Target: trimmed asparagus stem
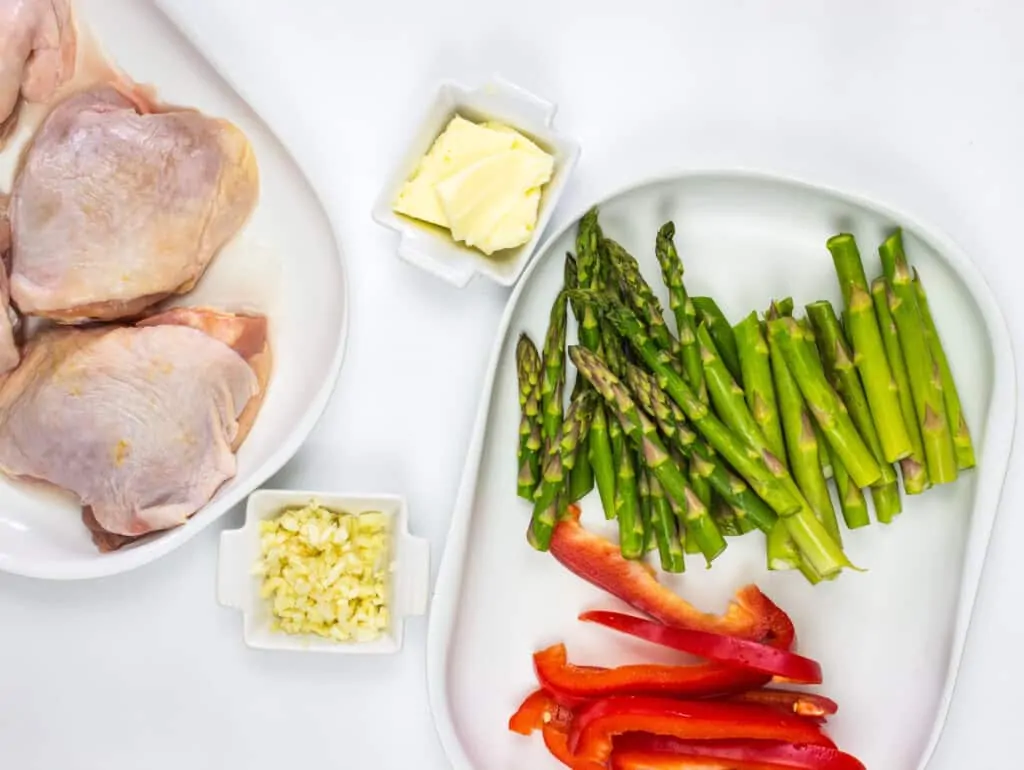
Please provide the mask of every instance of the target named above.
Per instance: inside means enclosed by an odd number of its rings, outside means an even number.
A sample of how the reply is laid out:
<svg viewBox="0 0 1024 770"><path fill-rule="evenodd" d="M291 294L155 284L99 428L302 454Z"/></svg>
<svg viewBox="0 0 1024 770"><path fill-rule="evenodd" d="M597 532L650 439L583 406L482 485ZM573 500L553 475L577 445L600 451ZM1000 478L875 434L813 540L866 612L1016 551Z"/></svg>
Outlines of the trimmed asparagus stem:
<svg viewBox="0 0 1024 770"><path fill-rule="evenodd" d="M651 519L662 569L670 573L681 573L685 571L685 561L683 545L679 535L677 522L664 491L656 477L652 474L649 480L651 509Z"/></svg>
<svg viewBox="0 0 1024 770"><path fill-rule="evenodd" d="M827 442L822 441L822 445L830 456L833 470L833 478L836 488L842 514L848 529L856 529L870 524L870 518L863 490L854 483L846 470L842 465Z"/></svg>
<svg viewBox="0 0 1024 770"><path fill-rule="evenodd" d="M644 542L644 554L656 549L656 541L652 521L652 503L650 493L650 471L641 463L637 463L638 476L638 494L640 505Z"/></svg>
<svg viewBox="0 0 1024 770"><path fill-rule="evenodd" d="M743 534L738 520L733 509L721 498L716 498L711 508L711 514L721 534L726 537L736 537Z"/></svg>
<svg viewBox="0 0 1024 770"><path fill-rule="evenodd" d="M531 546L540 551L548 551L553 532L565 506L565 478L561 452L559 448L561 441L561 428L559 428L552 446L545 453L541 481L536 494L533 511L527 533L527 539Z"/></svg>
<svg viewBox="0 0 1024 770"><path fill-rule="evenodd" d="M725 427L693 393L684 380L667 365L663 355L647 334L639 320L625 307L592 295L591 301L600 304L602 313L630 343L637 353L658 377L658 381L718 453L737 470L757 493L779 514L795 514L787 525L801 550L816 571L823 576L835 576L843 567L853 567L842 550L829 535L799 494L794 482L778 461L770 468L765 457L771 455L747 444Z"/></svg>
<svg viewBox="0 0 1024 770"><path fill-rule="evenodd" d="M684 554L691 555L700 554L700 549L697 544L695 538L689 534L689 528L687 523L685 506L677 503L672 497L665 495L677 523L677 529L679 534L679 538L684 550Z"/></svg>
<svg viewBox="0 0 1024 770"><path fill-rule="evenodd" d="M700 552L704 555L707 566L710 567L713 560L723 553L727 546L726 542L715 521L704 504L690 488L685 489L685 503L687 522L687 535L694 539Z"/></svg>
<svg viewBox="0 0 1024 770"><path fill-rule="evenodd" d="M565 357L567 314L567 294L563 291L558 294L552 306L543 352L544 370L541 388L542 426L542 436L545 446L545 451L554 446L563 418L563 394L565 379Z"/></svg>
<svg viewBox="0 0 1024 770"><path fill-rule="evenodd" d="M798 569L811 585L816 585L822 581L821 575L814 571L801 556L787 526L788 519L779 519L778 524L768 535L766 541L767 568L774 571Z"/></svg>
<svg viewBox="0 0 1024 770"><path fill-rule="evenodd" d="M699 322L706 324L724 362L734 380L742 384L742 374L736 340L732 326L714 299L707 297L693 297L692 300Z"/></svg>
<svg viewBox="0 0 1024 770"><path fill-rule="evenodd" d="M663 280L669 292L670 306L676 321L684 374L690 386L701 400L707 403L708 399L704 380L703 367L696 337L695 308L687 293L683 279L684 271L683 265L674 244L675 227L673 222L666 222L658 232L656 240L656 253L661 269Z"/></svg>
<svg viewBox="0 0 1024 770"><path fill-rule="evenodd" d="M712 536L717 530L707 511L686 484L685 476L672 461L668 450L660 439L656 426L637 406L631 397L628 388L591 351L576 346L569 348L569 354L577 368L604 398L618 418L623 430L639 453L643 461L659 481L666 494L686 506L688 522L694 524L694 535L709 564L724 548L724 541L719 533L717 540Z"/></svg>
<svg viewBox="0 0 1024 770"><path fill-rule="evenodd" d="M755 449L768 449L769 445L757 422L747 407L744 397L744 393L730 373L712 337L706 323L701 323L697 331L697 337L700 348L710 400L718 416L727 427L734 431ZM775 455L772 459L777 462L781 459Z"/></svg>
<svg viewBox="0 0 1024 770"><path fill-rule="evenodd" d="M864 390L853 362L853 356L837 316L831 304L826 301L817 301L806 306L808 317L816 332L819 352L826 376L838 393L854 424L872 452L879 466L881 477L871 489L872 498L875 503L876 515L880 522L889 524L902 509L899 491L898 477L892 465L885 461L882 447Z"/></svg>
<svg viewBox="0 0 1024 770"><path fill-rule="evenodd" d="M921 432L929 479L934 484L950 483L957 478L957 465L955 449L948 423L939 367L934 360L927 342L922 315L902 246L901 232L897 231L878 248L884 272L890 288L889 301L907 368L916 413Z"/></svg>
<svg viewBox="0 0 1024 770"><path fill-rule="evenodd" d="M532 502L537 486L540 481L540 455L542 447L540 410L541 388L540 378L543 366L538 349L525 333L520 335L516 349L516 358L521 414L519 438L517 492L519 496Z"/></svg>
<svg viewBox="0 0 1024 770"><path fill-rule="evenodd" d="M605 406L603 402L596 405L588 443L589 457L599 495L606 519L613 519L615 515L615 479L616 467L614 461Z"/></svg>
<svg viewBox="0 0 1024 770"><path fill-rule="evenodd" d="M744 481L729 471L706 443L695 435L685 424L685 418L679 406L660 389L656 380L638 367L632 366L627 370L627 381L638 403L656 422L659 428L675 449L688 456L689 479L691 488L706 507L710 507L711 495L702 496L701 489L712 488L733 507L739 510L756 526L766 532L770 531L777 517L766 503L751 490Z"/></svg>
<svg viewBox="0 0 1024 770"><path fill-rule="evenodd" d="M787 365L807 404L837 456L858 486L869 486L881 479L881 471L873 454L859 434L841 400L827 380L807 333L793 318L779 318L768 321L770 344L777 344Z"/></svg>
<svg viewBox="0 0 1024 770"><path fill-rule="evenodd" d="M886 350L898 389L901 409L912 445L912 453L900 461L904 489L909 495L920 494L932 485L928 476L922 436L916 413L906 364L900 344L897 329L888 302L888 283L884 277L878 277L871 285L872 295Z"/></svg>
<svg viewBox="0 0 1024 770"><path fill-rule="evenodd" d="M862 262L854 237L849 234L840 234L828 239L827 246L832 255L847 313L848 324L846 328L852 342L855 364L860 374L881 445L884 461L892 463L910 455L912 446L901 412L896 384L886 354ZM847 465L852 475L854 470Z"/></svg>
<svg viewBox="0 0 1024 770"><path fill-rule="evenodd" d="M589 473L590 467L588 455L587 442L595 408L599 403L592 390L587 389L570 403L562 431L561 447L564 470L569 473L568 502L576 502L588 493L593 486L593 475ZM587 471L581 472L581 467Z"/></svg>
<svg viewBox="0 0 1024 770"><path fill-rule="evenodd" d="M616 480L615 517L618 521L620 538L620 551L625 559L640 559L645 552L646 541L642 518L642 507L640 501L637 474L633 454L623 436L615 456L617 473Z"/></svg>
<svg viewBox="0 0 1024 770"><path fill-rule="evenodd" d="M828 449L828 445L819 425L816 421L812 420L818 443L820 448L819 457L821 464L822 472L826 479L834 478L833 461L832 454Z"/></svg>
<svg viewBox="0 0 1024 770"><path fill-rule="evenodd" d="M785 458L786 454L782 427L770 363L768 347L757 312L752 312L734 328L747 405L766 440L770 451L778 458Z"/></svg>
<svg viewBox="0 0 1024 770"><path fill-rule="evenodd" d="M818 455L823 450L819 446L810 412L806 407L800 389L785 360L781 344L773 340L775 352L772 370L791 471L799 487L815 514L832 537L841 545L841 535L838 522Z"/></svg>
<svg viewBox="0 0 1024 770"><path fill-rule="evenodd" d="M966 470L974 467L976 462L975 454L970 432L963 412L960 398L945 351L940 338L931 312L926 293L916 268L913 272L913 281L924 326L925 336L933 358L939 367L948 422L951 429L959 470Z"/></svg>

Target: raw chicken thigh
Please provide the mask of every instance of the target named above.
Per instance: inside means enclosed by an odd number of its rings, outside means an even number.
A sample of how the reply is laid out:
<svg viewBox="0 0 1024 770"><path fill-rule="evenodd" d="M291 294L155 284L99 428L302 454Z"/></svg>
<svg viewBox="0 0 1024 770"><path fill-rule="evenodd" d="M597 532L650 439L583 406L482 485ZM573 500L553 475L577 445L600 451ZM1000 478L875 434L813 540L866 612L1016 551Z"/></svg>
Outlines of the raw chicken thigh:
<svg viewBox="0 0 1024 770"><path fill-rule="evenodd" d="M11 298L21 312L71 323L132 317L169 295L187 292L194 286L220 248L243 226L258 198L258 169L247 137L231 123L190 111L151 112L111 87L102 87L75 95L57 106L44 122L28 150L11 194L10 215L13 240L11 283Z"/></svg>
<svg viewBox="0 0 1024 770"><path fill-rule="evenodd" d="M0 193L0 374L7 372L18 364L19 354L14 334L14 314L9 304L9 284L8 273L10 242L10 230L7 218L7 197Z"/></svg>
<svg viewBox="0 0 1024 770"><path fill-rule="evenodd" d="M266 318L190 308L169 311L134 326L54 329L37 334L26 346L22 364L0 382L0 469L11 476L41 480L73 492L83 502L83 516L101 550L112 550L139 536L181 524L206 503L236 471L235 450L245 436L258 410L270 368Z"/></svg>
<svg viewBox="0 0 1024 770"><path fill-rule="evenodd" d="M42 102L48 100L60 86L72 77L75 68L77 37L73 23L70 0L0 0L0 147L16 123L18 104L21 98L31 102Z"/></svg>

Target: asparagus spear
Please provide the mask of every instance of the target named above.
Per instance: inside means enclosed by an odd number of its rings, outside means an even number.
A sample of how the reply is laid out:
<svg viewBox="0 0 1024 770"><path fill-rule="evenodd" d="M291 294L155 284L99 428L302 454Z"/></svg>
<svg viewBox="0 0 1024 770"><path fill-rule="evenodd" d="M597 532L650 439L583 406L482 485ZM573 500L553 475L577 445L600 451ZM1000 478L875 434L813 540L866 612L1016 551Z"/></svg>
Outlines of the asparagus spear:
<svg viewBox="0 0 1024 770"><path fill-rule="evenodd" d="M770 570L781 570L798 569L813 586L822 581L821 575L814 571L801 556L787 526L787 519L779 519L778 523L768 535L766 541L767 565Z"/></svg>
<svg viewBox="0 0 1024 770"><path fill-rule="evenodd" d="M563 419L563 394L565 378L565 358L567 311L567 292L560 291L552 306L543 352L544 370L541 388L542 426L542 435L546 449L555 446L555 440Z"/></svg>
<svg viewBox="0 0 1024 770"><path fill-rule="evenodd" d="M811 566L822 576L834 576L844 567L853 567L842 550L828 534L799 494L795 484L777 460L774 467L769 467L770 454L753 447L726 428L693 393L683 379L666 364L664 356L647 334L639 320L627 308L592 294L590 300L601 306L601 312L629 342L657 376L658 381L718 453L737 470L758 494L778 513L783 515L794 514L787 523L801 551L811 562Z"/></svg>
<svg viewBox="0 0 1024 770"><path fill-rule="evenodd" d="M644 554L656 548L656 542L652 519L652 506L650 488L650 472L642 463L638 463L638 497L640 505L644 544Z"/></svg>
<svg viewBox="0 0 1024 770"><path fill-rule="evenodd" d="M576 238L577 256L577 282L581 289L596 290L601 287L601 273L599 261L599 252L602 235L598 222L597 208L593 208L584 215L579 224ZM592 307L583 302L577 317L580 326L579 334L580 344L593 351L600 351L601 339L598 319Z"/></svg>
<svg viewBox="0 0 1024 770"><path fill-rule="evenodd" d="M932 485L928 477L922 436L916 413L906 364L901 347L896 326L888 302L888 283L884 277L879 277L872 282L871 287L873 299L887 353L897 386L902 414L911 440L912 450L910 455L900 461L905 491L909 494L920 494Z"/></svg>
<svg viewBox="0 0 1024 770"><path fill-rule="evenodd" d="M948 421L951 429L959 470L974 468L976 462L973 445L969 429L963 414L961 402L947 357L931 313L926 293L917 270L913 270L913 281L924 326L925 336L933 358L939 367Z"/></svg>
<svg viewBox="0 0 1024 770"><path fill-rule="evenodd" d="M576 469L582 464L589 466L586 460L586 442L593 416L594 410L598 402L595 394L588 389L577 398L571 401L563 425L560 445L564 470L570 474L569 501L574 503L590 490L584 490L577 498L573 495L581 490L573 490L573 481Z"/></svg>
<svg viewBox="0 0 1024 770"><path fill-rule="evenodd" d="M540 408L541 389L540 382L542 363L539 352L530 338L525 333L520 335L516 349L516 358L521 416L519 439L517 492L520 497L532 501L537 486L540 480L540 454L542 446Z"/></svg>
<svg viewBox="0 0 1024 770"><path fill-rule="evenodd" d="M782 317L768 321L770 343L778 345L789 370L797 384L803 397L840 461L858 486L869 486L881 479L881 471L874 456L857 431L845 407L826 377L808 334L793 318Z"/></svg>
<svg viewBox="0 0 1024 770"><path fill-rule="evenodd" d="M836 515L819 458L821 452L810 413L806 407L799 387L785 359L784 352L778 340L773 339L776 354L773 364L773 373L791 472L815 514L836 541L841 544L841 536Z"/></svg>
<svg viewBox="0 0 1024 770"><path fill-rule="evenodd" d="M646 539L643 524L636 467L634 456L620 431L615 454L616 472L615 517L619 523L620 551L625 559L640 559L646 551ZM620 422L613 419L614 424Z"/></svg>
<svg viewBox="0 0 1024 770"><path fill-rule="evenodd" d="M784 459L786 455L782 426L774 386L767 342L757 313L753 312L744 319L734 329L743 381L745 386L744 393L750 411L765 437L769 449L777 458Z"/></svg>
<svg viewBox="0 0 1024 770"><path fill-rule="evenodd" d="M693 297L692 301L700 322L708 326L711 336L725 364L733 378L742 385L742 376L736 339L732 326L713 298L707 297Z"/></svg>
<svg viewBox="0 0 1024 770"><path fill-rule="evenodd" d="M699 546L697 545L695 537L689 534L689 529L686 518L686 510L684 505L678 503L672 498L666 495L665 497L669 504L677 523L677 529L679 534L679 538L685 554L695 555L701 553Z"/></svg>
<svg viewBox="0 0 1024 770"><path fill-rule="evenodd" d="M844 233L828 239L827 246L832 255L848 316L847 330L851 338L855 364L861 376L870 409L882 447L884 460L893 463L909 455L913 449L901 412L896 384L886 354L862 262L854 237Z"/></svg>
<svg viewBox="0 0 1024 770"><path fill-rule="evenodd" d="M681 573L685 571L684 549L678 528L678 524L660 482L652 474L649 480L651 508L651 518L657 544L662 569L671 573Z"/></svg>
<svg viewBox="0 0 1024 770"><path fill-rule="evenodd" d="M663 280L668 290L670 299L670 307L675 317L682 358L683 372L690 386L702 401L708 401L700 353L696 338L695 309L687 293L683 279L684 269L673 241L675 233L674 223L670 221L663 225L657 234L655 251L661 268Z"/></svg>
<svg viewBox="0 0 1024 770"><path fill-rule="evenodd" d="M741 531L739 522L733 509L720 498L716 498L711 510L711 514L721 534L726 537L735 537L745 534Z"/></svg>
<svg viewBox="0 0 1024 770"><path fill-rule="evenodd" d="M934 484L948 483L957 479L957 465L955 449L948 423L939 367L934 360L928 344L922 315L902 246L902 233L898 230L880 246L879 251L884 273L890 287L889 302L906 364L918 423L920 427L929 479Z"/></svg>
<svg viewBox="0 0 1024 770"><path fill-rule="evenodd" d="M592 421L587 449L596 484L606 519L612 519L615 515L615 475L616 471L605 407L602 402L596 405Z"/></svg>
<svg viewBox="0 0 1024 770"><path fill-rule="evenodd" d="M661 303L643 276L636 259L619 244L613 240L605 238L604 243L610 266L619 280L624 298L649 328L650 335L660 347L671 354L672 367L678 372L682 373L682 350L679 341L674 338L664 321L664 313Z"/></svg>
<svg viewBox="0 0 1024 770"><path fill-rule="evenodd" d="M688 456L691 486L703 504L708 507L710 503L699 495L693 480L698 478L711 487L730 505L756 526L767 533L774 525L777 516L743 481L728 470L707 444L687 427L681 409L659 388L656 380L638 367L632 365L627 372L627 381L637 402L646 413L652 417L673 448ZM681 461L676 466L683 467Z"/></svg>
<svg viewBox="0 0 1024 770"><path fill-rule="evenodd" d="M831 446L822 438L819 442L830 458L835 483L842 513L846 525L850 530L866 526L870 523L868 510L863 492L852 480L842 463L835 456Z"/></svg>
<svg viewBox="0 0 1024 770"><path fill-rule="evenodd" d="M569 348L569 354L577 368L603 397L618 419L624 431L638 451L644 462L658 480L667 495L686 506L688 521L692 522L700 514L700 526L693 529L697 542L709 563L724 549L725 543L706 510L687 485L685 477L672 461L670 454L658 435L657 427L636 405L625 386L595 354L577 346Z"/></svg>
<svg viewBox="0 0 1024 770"><path fill-rule="evenodd" d="M768 443L757 422L747 407L744 397L744 393L728 370L706 323L702 322L698 327L697 336L705 372L705 377L711 402L720 419L755 449L768 449ZM772 461L779 463L781 458L772 454Z"/></svg>
<svg viewBox="0 0 1024 770"><path fill-rule="evenodd" d="M894 467L885 461L879 435L875 428L867 398L853 362L853 357L838 318L831 303L823 300L806 305L807 316L816 331L818 347L826 376L839 395L847 409L854 424L872 452L879 466L881 477L871 490L878 520L883 523L890 523L902 508L899 493L898 478Z"/></svg>

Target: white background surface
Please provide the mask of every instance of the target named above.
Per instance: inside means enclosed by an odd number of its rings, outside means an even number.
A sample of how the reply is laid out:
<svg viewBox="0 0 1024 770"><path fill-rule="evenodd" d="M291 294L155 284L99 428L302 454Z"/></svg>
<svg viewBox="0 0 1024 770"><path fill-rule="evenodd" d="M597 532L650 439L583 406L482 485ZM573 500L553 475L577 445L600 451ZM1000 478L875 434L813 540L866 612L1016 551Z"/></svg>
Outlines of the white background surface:
<svg viewBox="0 0 1024 770"><path fill-rule="evenodd" d="M561 212L562 216L640 176L675 168L741 166L784 172L873 196L940 225L979 263L1000 300L1019 349L1024 339L1024 309L1014 301L1024 275L1018 227L1023 209L1024 61L1017 38L1024 25L1024 6L1009 0L815 3L680 2L524 0L516 5L449 0L333 4L324 0L167 0L191 11L200 35L292 150L325 200L346 252L352 292L350 349L334 399L315 435L273 484L403 493L410 499L412 529L432 539L436 571L484 369L506 292L481 283L459 292L393 259L393 236L373 226L368 211L386 172L440 78L476 81L495 71L561 104L557 124L582 142L584 155ZM215 605L216 525L167 558L131 574L80 584L50 584L0 575L0 764L19 770L46 769L348 767L446 767L427 713L423 655L425 622L409 623L405 650L397 657L371 659L255 653L242 646L239 616ZM1024 486L1011 468L949 726L932 768L989 767L1018 762L1020 689L1024 682L1024 624L1018 550L1024 538Z"/></svg>

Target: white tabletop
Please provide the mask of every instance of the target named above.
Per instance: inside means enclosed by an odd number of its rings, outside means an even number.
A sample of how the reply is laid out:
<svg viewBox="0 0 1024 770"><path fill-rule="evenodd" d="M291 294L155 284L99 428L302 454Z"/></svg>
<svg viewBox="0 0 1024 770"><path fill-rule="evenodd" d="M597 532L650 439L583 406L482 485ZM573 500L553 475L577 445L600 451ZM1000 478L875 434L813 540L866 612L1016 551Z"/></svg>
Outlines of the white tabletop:
<svg viewBox="0 0 1024 770"><path fill-rule="evenodd" d="M507 292L480 282L456 291L394 259L394 237L369 221L371 200L439 79L475 82L495 71L559 103L558 126L582 141L583 158L560 214L566 214L632 180L678 168L740 166L782 172L868 194L940 225L980 264L1003 307L1018 346L1024 343L1024 311L1014 291L1024 279L1021 239L1024 58L1018 41L1024 6L1012 0L861 0L847 3L648 0L521 0L511 5L460 0L351 3L310 0L164 0L189 14L192 27L293 151L321 194L346 252L353 290L349 352L333 402L309 442L271 485L403 493L411 502L412 529L431 539L436 573L486 362ZM425 621L411 621L401 655L376 659L257 653L242 646L239 617L215 604L214 579L218 530L240 522L238 512L165 558L133 573L93 582L58 584L0 575L0 765L21 770L327 767L446 768L427 710L424 666ZM950 721L933 770L1018 762L1020 692L1024 684L1024 591L1016 569L1024 533L1024 485L1010 472Z"/></svg>

